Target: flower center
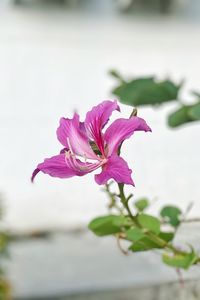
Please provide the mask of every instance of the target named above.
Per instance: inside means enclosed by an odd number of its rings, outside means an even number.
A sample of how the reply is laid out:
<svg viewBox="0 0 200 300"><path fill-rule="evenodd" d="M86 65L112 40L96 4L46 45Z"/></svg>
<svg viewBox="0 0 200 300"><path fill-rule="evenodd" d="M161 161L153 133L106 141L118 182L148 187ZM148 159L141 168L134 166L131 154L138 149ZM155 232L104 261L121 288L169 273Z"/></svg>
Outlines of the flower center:
<svg viewBox="0 0 200 300"><path fill-rule="evenodd" d="M107 159L106 158L102 156L102 154L99 150L95 143L92 140L90 143L92 149L95 153L97 156L97 160L87 158L86 154L80 155L75 154L73 151L69 138L67 138L69 149L68 151L65 151L65 154L66 164L70 165L70 166L78 171L89 172L90 172L102 166L103 165L107 162Z"/></svg>
<svg viewBox="0 0 200 300"><path fill-rule="evenodd" d="M95 142L90 140L89 143L91 147L95 154L101 156L102 154Z"/></svg>

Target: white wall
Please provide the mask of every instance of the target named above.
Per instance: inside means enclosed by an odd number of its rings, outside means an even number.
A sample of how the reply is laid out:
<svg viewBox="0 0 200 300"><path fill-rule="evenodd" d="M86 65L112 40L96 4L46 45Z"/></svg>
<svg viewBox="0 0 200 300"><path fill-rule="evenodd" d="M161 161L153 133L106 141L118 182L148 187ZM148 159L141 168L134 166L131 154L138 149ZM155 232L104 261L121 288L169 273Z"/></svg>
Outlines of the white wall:
<svg viewBox="0 0 200 300"><path fill-rule="evenodd" d="M30 176L37 163L42 161L44 157L49 157L59 152L60 146L56 139L55 132L60 116L71 116L74 109L78 109L82 117L94 105L106 98L111 97L110 91L115 82L106 73L111 68L116 68L126 75L146 75L156 74L162 78L168 75L178 81L184 77L189 89L199 89L199 78L200 24L193 8L182 18L178 13L169 17L162 17L156 14L140 16L120 16L116 14L83 14L60 9L46 11L26 6L19 8L0 8L0 178L0 190L4 194L7 213L6 224L19 229L62 226L66 224L71 225L87 221L91 218L106 211L106 199L93 180L93 175L66 180L53 179L42 174L37 177L34 186L30 182ZM152 134L138 134L128 141L125 148L130 167L134 169L134 179L137 187L133 191L136 197L147 195L158 200L153 209L169 201L185 208L189 202L194 201L193 215L200 213L200 195L198 186L200 170L199 150L200 146L200 125L193 125L177 130L169 130L165 124L165 117L170 107L156 110L143 109L139 112L148 122L153 130ZM123 106L123 114L128 116L130 108Z"/></svg>

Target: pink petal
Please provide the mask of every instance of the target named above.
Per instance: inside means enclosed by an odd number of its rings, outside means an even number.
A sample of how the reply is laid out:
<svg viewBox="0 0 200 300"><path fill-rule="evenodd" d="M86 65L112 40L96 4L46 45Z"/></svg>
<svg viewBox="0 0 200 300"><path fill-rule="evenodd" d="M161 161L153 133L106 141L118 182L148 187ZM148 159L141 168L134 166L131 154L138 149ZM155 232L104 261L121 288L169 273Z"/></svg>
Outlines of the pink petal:
<svg viewBox="0 0 200 300"><path fill-rule="evenodd" d="M57 137L61 144L65 147L69 149L68 143L67 141L67 137L68 139L70 129L70 125L72 121L72 119L62 118L60 120L60 124L56 132L57 133Z"/></svg>
<svg viewBox="0 0 200 300"><path fill-rule="evenodd" d="M95 141L96 144L103 155L104 155L104 144L102 136L102 130L104 126L105 126L109 119L109 118L114 110L119 110L119 107L116 101L113 101L108 100L104 101L98 105L92 108L93 109L86 114L85 125L86 131L87 131L90 138Z"/></svg>
<svg viewBox="0 0 200 300"><path fill-rule="evenodd" d="M124 160L120 157L117 155L112 155L108 160L106 164L102 167L102 171L100 174L96 175L95 174L95 179L98 184L101 185L106 184L109 179L114 179L116 182L121 183L132 185L134 186L134 183L131 177L132 170L130 169L129 168L125 160Z"/></svg>
<svg viewBox="0 0 200 300"><path fill-rule="evenodd" d="M104 138L107 144L108 150L107 156L113 155L111 154L118 151L117 150L120 145L124 140L128 138L136 131L151 131L150 127L147 124L142 118L137 117L133 117L129 119L125 119L121 118L114 121L107 129L105 133Z"/></svg>
<svg viewBox="0 0 200 300"><path fill-rule="evenodd" d="M33 181L35 177L40 171L53 177L64 178L69 178L75 176L82 176L91 172L95 170L100 167L100 162L92 163L84 163L72 156L67 157L66 154L67 153L63 153L58 155L44 160L44 162L39 164L32 174L32 176L31 180Z"/></svg>
<svg viewBox="0 0 200 300"><path fill-rule="evenodd" d="M72 156L67 157L69 158L66 157L66 162L67 166L75 171L77 176L82 176L91 172L95 170L100 167L102 163L99 161L98 161L94 163L83 162L76 158Z"/></svg>
<svg viewBox="0 0 200 300"><path fill-rule="evenodd" d="M64 154L59 154L59 155L49 158L45 159L43 163L40 163L34 171L31 179L33 181L35 177L40 171L53 177L64 178L68 178L76 175L76 173L73 169L68 167L65 159L66 155Z"/></svg>
<svg viewBox="0 0 200 300"><path fill-rule="evenodd" d="M57 130L57 136L59 141L66 147L71 150L75 154L92 159L97 159L97 157L91 148L89 144L89 141L87 135L86 137L86 132L83 125L79 120L79 115L75 113L73 119L69 119L61 118L59 127Z"/></svg>

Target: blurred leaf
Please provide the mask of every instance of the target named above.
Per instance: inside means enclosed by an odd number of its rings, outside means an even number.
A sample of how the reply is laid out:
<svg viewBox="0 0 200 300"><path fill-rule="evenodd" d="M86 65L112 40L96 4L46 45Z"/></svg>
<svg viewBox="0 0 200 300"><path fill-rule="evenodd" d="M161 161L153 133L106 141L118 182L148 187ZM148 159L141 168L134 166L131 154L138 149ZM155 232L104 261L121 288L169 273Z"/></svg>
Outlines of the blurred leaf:
<svg viewBox="0 0 200 300"><path fill-rule="evenodd" d="M174 236L174 233L172 232L160 232L160 234L158 236L163 240L167 242L167 243L173 240Z"/></svg>
<svg viewBox="0 0 200 300"><path fill-rule="evenodd" d="M8 258L8 249L9 237L5 232L1 232L0 230L0 255L2 255L6 257L7 256Z"/></svg>
<svg viewBox="0 0 200 300"><path fill-rule="evenodd" d="M96 218L91 221L88 226L90 230L94 232L97 236L102 236L114 234L118 233L121 231L121 227L130 225L129 224L129 222L127 218L123 216L111 215L107 215L109 216L104 216Z"/></svg>
<svg viewBox="0 0 200 300"><path fill-rule="evenodd" d="M191 93L199 99L200 99L200 93L196 91L192 91Z"/></svg>
<svg viewBox="0 0 200 300"><path fill-rule="evenodd" d="M121 102L125 104L133 106L150 105L162 104L162 103L174 100L176 100L179 92L180 86L174 84L172 81L168 80L160 81L161 82L156 81L154 77L149 77L143 78L136 79L126 83L121 83L118 87L113 90L113 94L119 97Z"/></svg>
<svg viewBox="0 0 200 300"><path fill-rule="evenodd" d="M189 115L194 119L192 120L200 120L200 103L198 103L190 107L189 111Z"/></svg>
<svg viewBox="0 0 200 300"><path fill-rule="evenodd" d="M152 232L156 234L159 234L160 230L160 223L159 219L150 215L145 214L141 214L137 216L138 223L144 228L147 229Z"/></svg>
<svg viewBox="0 0 200 300"><path fill-rule="evenodd" d="M109 73L110 75L117 79L123 84L127 83L126 82L118 71L114 70L110 70Z"/></svg>
<svg viewBox="0 0 200 300"><path fill-rule="evenodd" d="M164 248L164 246L162 247L155 242L153 241L147 236L140 230L140 232L137 232L135 229L133 232L131 228L128 232L129 232L129 240L134 241L134 243L128 248L132 251L135 252L151 250L155 249L159 249ZM173 239L174 235L172 232L160 232L158 236L159 238L163 240L167 243ZM142 236L143 233L143 238Z"/></svg>
<svg viewBox="0 0 200 300"><path fill-rule="evenodd" d="M155 242L151 241L148 237L145 237L133 243L129 248L129 250L133 251L134 252L138 252L150 250L154 249L158 249L160 248Z"/></svg>
<svg viewBox="0 0 200 300"><path fill-rule="evenodd" d="M169 115L168 118L168 125L173 128L176 127L177 127L186 123L192 122L194 121L192 117L189 114L189 106L183 106L177 110Z"/></svg>
<svg viewBox="0 0 200 300"><path fill-rule="evenodd" d="M138 211L140 212L144 211L148 206L149 208L150 203L148 199L146 198L140 198L142 199L138 199L134 204Z"/></svg>
<svg viewBox="0 0 200 300"><path fill-rule="evenodd" d="M0 280L0 299L3 300L9 300L13 299L11 297L11 287L9 283L5 278L1 277Z"/></svg>
<svg viewBox="0 0 200 300"><path fill-rule="evenodd" d="M194 251L190 252L192 253L185 253L170 255L166 253L163 254L163 262L168 265L173 267L187 269L191 266L197 262L198 258L198 257Z"/></svg>
<svg viewBox="0 0 200 300"><path fill-rule="evenodd" d="M185 124L186 123L192 122L200 120L200 103L196 103L192 105L186 105L181 107L177 110L169 115L168 118L168 125L171 127L177 127Z"/></svg>
<svg viewBox="0 0 200 300"><path fill-rule="evenodd" d="M180 217L182 214L181 210L178 207L174 206L167 206L163 207L160 213L161 216L174 227L177 227L180 223Z"/></svg>
<svg viewBox="0 0 200 300"><path fill-rule="evenodd" d="M141 229L137 228L133 228L129 229L126 233L126 237L128 240L136 242L137 241L145 237L145 235Z"/></svg>

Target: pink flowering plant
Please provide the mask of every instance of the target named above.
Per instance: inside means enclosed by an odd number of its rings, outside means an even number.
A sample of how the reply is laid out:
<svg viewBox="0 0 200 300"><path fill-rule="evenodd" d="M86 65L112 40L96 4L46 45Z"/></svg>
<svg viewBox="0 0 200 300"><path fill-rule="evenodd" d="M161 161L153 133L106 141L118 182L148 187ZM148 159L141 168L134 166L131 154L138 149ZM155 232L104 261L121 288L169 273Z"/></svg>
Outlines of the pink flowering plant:
<svg viewBox="0 0 200 300"><path fill-rule="evenodd" d="M109 125L108 122L112 112L116 111L120 112L120 108L117 101L113 101L107 100L92 108L86 115L85 121L81 122L78 114L76 112L72 119L65 118L61 118L59 126L57 130L57 137L62 146L60 153L50 158L46 158L42 163L38 164L32 175L32 181L34 181L36 175L40 172L63 179L77 176L81 177L95 171L95 182L99 185L103 185L109 200L109 214L104 216L100 216L92 220L89 225L89 229L98 236L103 236L112 235L116 237L119 247L123 253L156 250L161 251L163 262L168 265L177 268L187 269L191 266L199 263L200 259L198 255L191 246L182 249L174 245L174 238L183 217L181 210L174 206L167 206L162 209L159 218L146 213L147 208L150 204L147 199L132 200L133 194L125 194L125 186L130 185L134 189L134 181L132 177L132 171L125 160L121 156L121 148L124 141L129 138L138 131L151 132L151 129L144 119L137 116L137 110L134 108L129 118L124 118L120 117ZM113 192L110 185L114 183L117 183L118 192ZM124 244L123 245L123 241L128 241Z"/></svg>

